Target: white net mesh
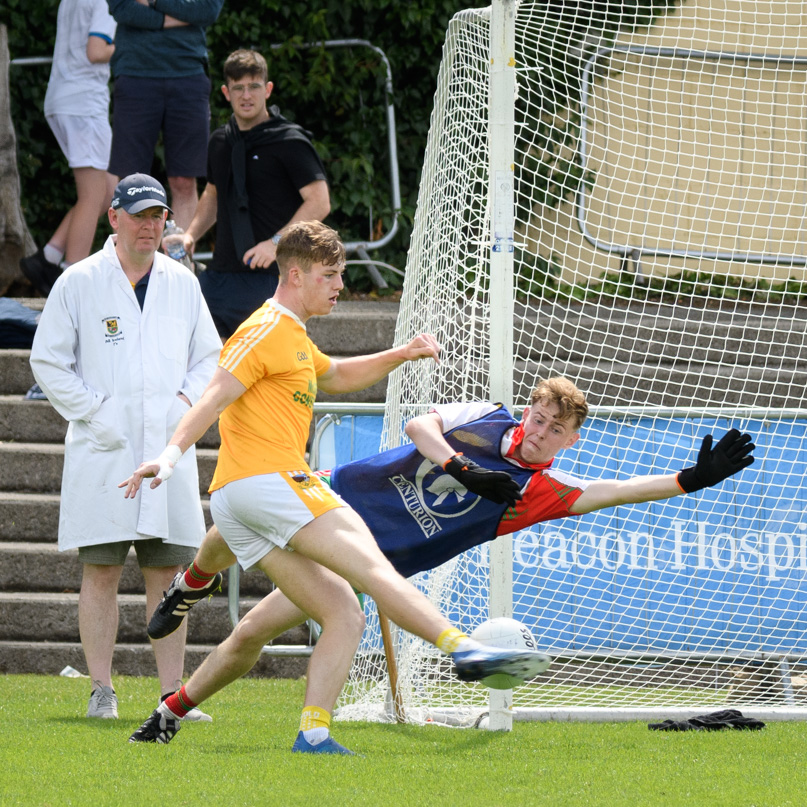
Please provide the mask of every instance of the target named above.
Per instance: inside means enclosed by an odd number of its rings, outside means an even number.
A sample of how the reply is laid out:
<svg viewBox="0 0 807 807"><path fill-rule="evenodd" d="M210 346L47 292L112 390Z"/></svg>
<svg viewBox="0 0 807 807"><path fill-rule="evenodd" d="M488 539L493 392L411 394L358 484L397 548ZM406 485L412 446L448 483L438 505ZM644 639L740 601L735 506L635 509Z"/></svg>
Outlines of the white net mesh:
<svg viewBox="0 0 807 807"><path fill-rule="evenodd" d="M513 402L524 404L537 378L565 374L585 390L594 410L577 445L560 456L555 466L586 479L670 472L692 464L702 435L736 426L755 435L757 464L716 488L658 503L624 507L536 526L513 536L513 616L526 624L556 661L548 672L513 693L515 708L801 705L807 638L807 513L805 509L805 256L807 252L807 58L807 33L801 0L697 0L648 3L521 3L517 6L515 44L515 317L512 326ZM440 366L406 365L393 376L387 409L388 441L398 443L401 423L433 402L488 399L491 320L497 305L488 298L492 206L489 184L489 9L459 13L450 23L437 90L396 341L431 331L445 347ZM399 675L407 720L472 721L487 704L487 690L451 681L449 666L432 647L396 632ZM488 616L488 546L482 546L416 580L452 621L469 631ZM390 716L387 676L374 618L340 705L343 719Z"/></svg>

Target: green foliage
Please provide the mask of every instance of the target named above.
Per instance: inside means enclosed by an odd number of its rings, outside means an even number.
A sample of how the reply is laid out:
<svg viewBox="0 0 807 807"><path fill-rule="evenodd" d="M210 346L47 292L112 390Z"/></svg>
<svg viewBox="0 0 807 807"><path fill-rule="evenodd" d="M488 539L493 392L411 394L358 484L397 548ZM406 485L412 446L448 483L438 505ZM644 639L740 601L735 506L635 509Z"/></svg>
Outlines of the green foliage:
<svg viewBox="0 0 807 807"><path fill-rule="evenodd" d="M490 0L416 0L407 4L388 0L320 0L294 4L279 0L253 0L249 4L227 0L218 21L208 31L212 93L212 124L222 125L231 112L219 90L223 60L233 50L246 46L260 50L267 58L275 87L272 99L288 117L309 129L330 173L333 211L328 221L348 240L372 240L389 231L392 219L384 87L387 72L378 53L361 46L333 48L300 46L327 40L364 39L384 51L391 64L402 203L399 233L388 246L373 253L380 260L403 269L412 225L437 75L448 21L459 9L488 6ZM676 5L679 0L585 0L547 3L547 20L535 52L524 56L529 63L541 66L541 117L530 148L520 147L534 155L516 176L517 184L528 173L534 200L553 207L574 196L581 183L592 181L570 157L579 131L580 68L592 49L614 39L619 32L647 24ZM72 177L41 112L49 70L45 67L12 67L11 108L16 128L25 217L37 243L45 242L75 198ZM51 55L58 0L6 0L11 57ZM355 291L371 288L366 270L355 266L347 279ZM397 275L382 271L392 286L401 284ZM153 172L164 180L158 163Z"/></svg>
<svg viewBox="0 0 807 807"><path fill-rule="evenodd" d="M391 64L394 98L402 204L399 233L388 247L373 253L378 259L403 269L410 234L437 76L448 20L461 8L487 5L486 0L416 0L408 4L385 0L314 0L308 3L289 3L284 0L254 0L244 3L227 0L218 21L207 30L212 84L212 124L221 125L231 113L219 90L223 60L231 51L241 47L258 48L267 58L275 87L272 99L288 117L309 129L330 173L333 210L329 220L347 240L368 240L387 232L392 225L390 182L384 90L386 71L379 55L367 47L299 48L300 44L338 39L364 39L384 51ZM11 107L18 140L18 154L26 220L37 243L44 243L74 200L73 178L41 113L49 67L11 67ZM11 57L51 56L58 0L6 0ZM369 288L366 270L355 269L352 283ZM164 180L161 167L155 164L154 174ZM392 273L386 274L390 283L400 283Z"/></svg>
<svg viewBox="0 0 807 807"><path fill-rule="evenodd" d="M50 69L48 64L43 66L10 67L11 112L17 138L18 164L21 179L24 214L36 242L42 244L56 227L75 200L75 190L72 175L42 112ZM0 19L8 28L10 59L35 56L50 57L55 34L58 0L5 0L5 13Z"/></svg>
<svg viewBox="0 0 807 807"><path fill-rule="evenodd" d="M320 758L290 753L303 699L304 681L243 679L222 690L205 704L215 722L185 725L169 746L128 744L127 738L155 706L158 684L154 678L115 678L114 683L120 699L120 720L88 720L83 717L89 691L88 679L7 675L0 678L0 713L4 741L0 745L0 805L91 805L95 807L136 807L152 803L183 807L210 803L238 807L272 806L295 807L319 803L360 807L482 807L514 805L565 807L626 807L688 804L721 807L748 805L801 807L807 795L803 777L793 774L802 768L804 723L771 721L762 731L662 733L648 730L646 723L517 723L511 732L334 722L335 738L363 755L359 757Z"/></svg>

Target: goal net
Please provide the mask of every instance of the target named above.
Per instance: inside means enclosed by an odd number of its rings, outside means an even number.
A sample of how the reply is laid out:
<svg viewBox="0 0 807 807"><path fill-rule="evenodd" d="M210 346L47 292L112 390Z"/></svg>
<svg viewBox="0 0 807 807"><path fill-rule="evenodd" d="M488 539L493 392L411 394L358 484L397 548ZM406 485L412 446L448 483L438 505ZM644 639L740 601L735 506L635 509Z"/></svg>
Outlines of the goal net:
<svg viewBox="0 0 807 807"><path fill-rule="evenodd" d="M757 463L715 488L657 503L621 507L539 525L471 551L414 580L452 621L469 632L487 617L511 612L555 659L549 671L511 694L516 717L597 718L737 707L801 716L807 697L807 435L805 317L807 234L807 63L807 33L801 0L703 0L578 4L500 1L492 8L460 12L450 22L440 70L396 337L398 345L420 332L432 332L445 348L441 364L412 363L394 373L388 393L385 433L388 446L402 441L401 424L436 402L500 399L519 413L538 377L566 375L585 391L593 409L576 446L560 454L554 466L584 479L673 472L693 463L702 437L735 426L755 436ZM422 641L395 630L399 685L405 720L473 724L490 706L485 687L454 682L448 660ZM368 628L338 712L342 719L393 719L395 714L372 603Z"/></svg>

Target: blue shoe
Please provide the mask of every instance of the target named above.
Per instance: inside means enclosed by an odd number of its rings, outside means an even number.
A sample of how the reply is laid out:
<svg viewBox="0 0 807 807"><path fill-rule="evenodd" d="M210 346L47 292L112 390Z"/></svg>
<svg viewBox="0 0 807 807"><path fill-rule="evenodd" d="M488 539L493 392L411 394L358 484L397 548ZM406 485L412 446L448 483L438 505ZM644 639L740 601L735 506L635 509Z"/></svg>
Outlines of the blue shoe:
<svg viewBox="0 0 807 807"><path fill-rule="evenodd" d="M330 736L322 742L312 746L305 738L301 730L297 736L292 748L292 752L319 754L330 754L355 755L353 752L338 743Z"/></svg>
<svg viewBox="0 0 807 807"><path fill-rule="evenodd" d="M42 390L38 384L34 384L24 395L24 400L43 400L47 401L48 399L46 395Z"/></svg>
<svg viewBox="0 0 807 807"><path fill-rule="evenodd" d="M455 675L462 681L478 681L497 674L512 676L523 681L530 680L547 669L551 663L551 658L542 652L499 648L491 646L481 646L477 648L462 652L456 652L452 654Z"/></svg>

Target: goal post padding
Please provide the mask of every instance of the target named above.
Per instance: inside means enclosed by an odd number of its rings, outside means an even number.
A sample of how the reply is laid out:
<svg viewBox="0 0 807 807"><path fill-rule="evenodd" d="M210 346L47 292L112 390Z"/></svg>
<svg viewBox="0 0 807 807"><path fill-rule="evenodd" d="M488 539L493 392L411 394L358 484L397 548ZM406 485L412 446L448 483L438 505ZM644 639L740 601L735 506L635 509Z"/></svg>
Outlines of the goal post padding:
<svg viewBox="0 0 807 807"><path fill-rule="evenodd" d="M807 188L807 69L796 54L807 51L807 31L796 0L763 4L746 0L682 3L630 4L630 17L612 2L607 20L573 17L558 4L520 2L515 15L514 266L512 333L513 402L524 404L538 377L565 374L586 392L594 410L577 445L559 456L555 467L585 479L671 472L693 463L703 435L737 427L754 435L758 461L739 476L699 494L540 524L512 536L512 612L556 660L548 672L513 693L514 708L522 715L640 714L657 709L762 708L800 714L807 685L807 561L805 277ZM450 22L438 81L395 342L432 332L445 348L440 365L410 364L396 370L388 390L384 445L399 444L404 421L435 403L491 397L491 224L496 202L490 186L490 128L488 122L490 9L460 12ZM408 720L471 724L488 708L487 689L453 682L448 661L426 643L396 630L399 683ZM414 580L452 621L469 632L489 615L489 546L483 545ZM380 642L370 603L368 627L338 711L342 719L390 719L390 701Z"/></svg>

